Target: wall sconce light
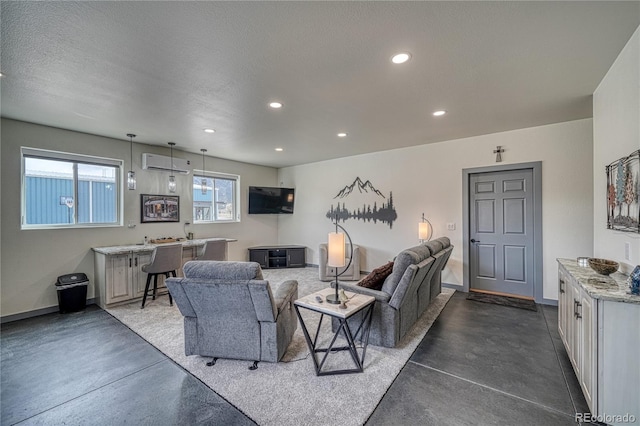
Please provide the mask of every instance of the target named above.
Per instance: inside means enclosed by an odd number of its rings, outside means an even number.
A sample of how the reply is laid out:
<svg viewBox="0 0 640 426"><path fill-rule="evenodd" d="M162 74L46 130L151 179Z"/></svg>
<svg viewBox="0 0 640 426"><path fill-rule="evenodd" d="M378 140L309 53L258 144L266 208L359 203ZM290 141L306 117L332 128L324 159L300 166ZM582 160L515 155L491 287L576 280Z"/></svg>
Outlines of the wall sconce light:
<svg viewBox="0 0 640 426"><path fill-rule="evenodd" d="M421 222L419 222L419 239L422 243L426 241L429 241L432 237L432 233L433 231L431 223L426 219L424 213L422 215Z"/></svg>
<svg viewBox="0 0 640 426"><path fill-rule="evenodd" d="M128 190L135 190L136 188L136 178L135 173L133 170L133 156L132 152L133 148L133 138L137 136L134 134L130 133L126 135L130 138L130 161L131 159L130 169L127 174L127 184Z"/></svg>
<svg viewBox="0 0 640 426"><path fill-rule="evenodd" d="M202 153L203 166L202 169L203 175L201 181L201 194L206 196L207 192L207 180L205 176L205 152L207 152L207 150L205 149L201 149Z"/></svg>
<svg viewBox="0 0 640 426"><path fill-rule="evenodd" d="M177 188L177 186L173 170L173 146L176 146L175 142L167 142L170 146L171 152L171 175L169 176L168 189L170 193L175 193Z"/></svg>

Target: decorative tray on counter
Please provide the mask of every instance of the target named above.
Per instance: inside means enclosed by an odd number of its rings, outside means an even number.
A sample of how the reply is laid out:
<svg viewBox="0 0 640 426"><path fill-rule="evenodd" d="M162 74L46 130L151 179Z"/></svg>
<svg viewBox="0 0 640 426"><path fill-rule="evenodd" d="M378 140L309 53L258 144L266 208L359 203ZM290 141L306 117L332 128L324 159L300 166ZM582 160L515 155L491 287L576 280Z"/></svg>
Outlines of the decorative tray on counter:
<svg viewBox="0 0 640 426"><path fill-rule="evenodd" d="M160 244L178 242L185 240L184 238L179 238L167 237L165 238L152 239L149 241L153 244Z"/></svg>

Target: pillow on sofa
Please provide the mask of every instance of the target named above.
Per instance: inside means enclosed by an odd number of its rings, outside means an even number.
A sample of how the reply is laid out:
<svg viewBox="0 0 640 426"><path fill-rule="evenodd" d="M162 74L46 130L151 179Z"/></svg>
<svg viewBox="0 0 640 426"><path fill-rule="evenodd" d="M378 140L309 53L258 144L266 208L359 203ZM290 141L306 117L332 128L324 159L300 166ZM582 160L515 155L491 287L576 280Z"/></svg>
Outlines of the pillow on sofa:
<svg viewBox="0 0 640 426"><path fill-rule="evenodd" d="M391 261L386 264L373 270L373 271L360 281L357 285L360 286L376 290L380 290L385 280L392 272L394 263Z"/></svg>

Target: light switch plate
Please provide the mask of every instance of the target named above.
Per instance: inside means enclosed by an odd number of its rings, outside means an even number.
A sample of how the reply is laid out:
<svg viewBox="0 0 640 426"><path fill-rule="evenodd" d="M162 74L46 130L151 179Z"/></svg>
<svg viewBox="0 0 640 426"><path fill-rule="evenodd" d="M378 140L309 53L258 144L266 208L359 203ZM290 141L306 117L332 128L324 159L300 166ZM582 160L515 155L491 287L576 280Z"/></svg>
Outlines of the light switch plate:
<svg viewBox="0 0 640 426"><path fill-rule="evenodd" d="M631 245L629 242L625 242L625 260L630 261L631 259Z"/></svg>
<svg viewBox="0 0 640 426"><path fill-rule="evenodd" d="M456 224L454 223L447 223L447 230L452 231L454 231L456 228Z"/></svg>

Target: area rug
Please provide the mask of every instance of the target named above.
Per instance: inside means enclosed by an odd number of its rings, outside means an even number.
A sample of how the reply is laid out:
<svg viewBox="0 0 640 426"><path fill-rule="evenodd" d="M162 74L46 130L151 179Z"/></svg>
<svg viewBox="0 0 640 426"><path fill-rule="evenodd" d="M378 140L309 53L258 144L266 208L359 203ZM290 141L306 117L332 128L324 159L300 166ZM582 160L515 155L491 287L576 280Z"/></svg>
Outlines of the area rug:
<svg viewBox="0 0 640 426"><path fill-rule="evenodd" d="M535 302L531 300L517 298L492 294L476 292L469 292L466 300L471 300L486 303L501 305L524 309L533 311L537 311L537 307Z"/></svg>
<svg viewBox="0 0 640 426"><path fill-rule="evenodd" d="M184 355L183 318L176 306L170 306L166 296L148 302L143 311L138 303L107 309L109 313L199 379L222 397L260 425L360 425L364 424L455 291L450 289L443 289L443 293L438 296L396 349L368 345L363 373L317 377L300 325L281 363L260 362L258 370L248 371L250 361L220 359L212 368L205 365L209 358ZM283 270L264 270L263 273L274 289L284 280L297 279L299 284L299 297L328 287L328 283L318 281L318 268L309 267ZM319 316L302 308L301 313L310 330L316 330ZM330 322L325 320L320 331L321 341L332 337ZM337 353L329 355L332 363L353 362L349 359L340 359Z"/></svg>

